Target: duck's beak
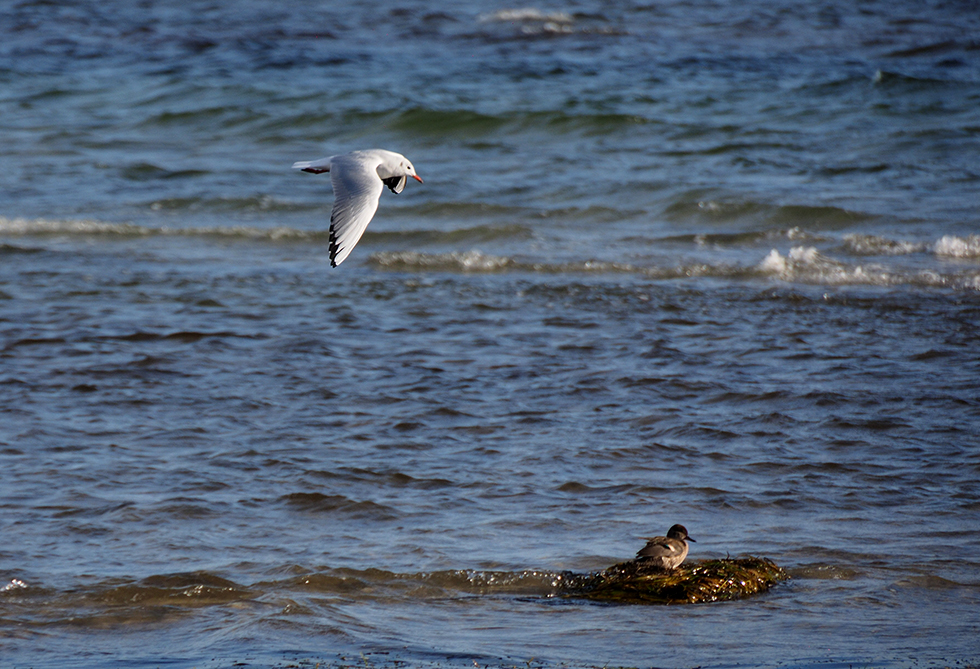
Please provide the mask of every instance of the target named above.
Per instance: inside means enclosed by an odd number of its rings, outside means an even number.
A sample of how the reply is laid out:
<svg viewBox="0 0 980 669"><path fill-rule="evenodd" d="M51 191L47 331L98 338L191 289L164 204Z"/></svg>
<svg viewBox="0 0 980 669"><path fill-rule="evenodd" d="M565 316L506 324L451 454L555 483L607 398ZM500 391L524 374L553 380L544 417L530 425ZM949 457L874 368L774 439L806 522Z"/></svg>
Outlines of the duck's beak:
<svg viewBox="0 0 980 669"><path fill-rule="evenodd" d="M422 179L417 175L411 175L412 177L421 183L424 183Z"/></svg>
<svg viewBox="0 0 980 669"><path fill-rule="evenodd" d="M685 540L691 542L696 542L696 540L689 536L687 536Z"/></svg>

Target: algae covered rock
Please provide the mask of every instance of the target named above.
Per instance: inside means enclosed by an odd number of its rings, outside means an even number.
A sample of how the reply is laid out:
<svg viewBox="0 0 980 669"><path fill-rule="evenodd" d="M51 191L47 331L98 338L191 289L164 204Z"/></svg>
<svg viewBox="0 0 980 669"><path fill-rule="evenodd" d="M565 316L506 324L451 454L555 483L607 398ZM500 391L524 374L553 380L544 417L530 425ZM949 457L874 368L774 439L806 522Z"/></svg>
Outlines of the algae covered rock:
<svg viewBox="0 0 980 669"><path fill-rule="evenodd" d="M564 596L609 602L659 604L702 603L738 599L767 590L778 582L789 578L785 572L768 558L744 557L688 562L670 571L647 565L640 561L630 561L618 564L597 573L566 581Z"/></svg>

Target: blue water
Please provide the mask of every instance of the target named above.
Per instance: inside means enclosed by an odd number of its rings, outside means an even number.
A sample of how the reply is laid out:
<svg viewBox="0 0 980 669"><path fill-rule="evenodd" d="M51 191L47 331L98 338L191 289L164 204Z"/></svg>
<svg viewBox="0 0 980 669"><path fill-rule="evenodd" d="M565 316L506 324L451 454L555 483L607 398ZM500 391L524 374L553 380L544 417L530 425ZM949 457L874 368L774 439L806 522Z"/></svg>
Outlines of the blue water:
<svg viewBox="0 0 980 669"><path fill-rule="evenodd" d="M761 3L753 2L385 5L231 3L15 2L0 12L0 595L1 667L602 667L967 667L980 663L980 399L980 48L980 17L973 3ZM613 606L562 597L555 580L566 570L585 574L622 561L677 521L696 538L689 560L750 554L769 557L793 576L767 593L735 602L685 606ZM403 152L426 181L382 197L376 219L341 268L329 268L330 176L294 172L291 163L373 146Z"/></svg>

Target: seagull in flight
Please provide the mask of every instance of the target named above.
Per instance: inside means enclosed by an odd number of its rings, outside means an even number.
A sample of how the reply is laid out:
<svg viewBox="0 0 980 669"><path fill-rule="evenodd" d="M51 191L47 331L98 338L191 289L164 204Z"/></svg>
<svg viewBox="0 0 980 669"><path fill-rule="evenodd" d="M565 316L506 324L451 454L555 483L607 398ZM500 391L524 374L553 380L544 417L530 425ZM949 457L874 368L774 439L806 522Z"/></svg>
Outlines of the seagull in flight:
<svg viewBox="0 0 980 669"><path fill-rule="evenodd" d="M361 237L376 212L384 185L395 194L401 193L409 176L422 183L410 161L401 154L381 149L372 149L347 153L311 161L298 161L293 164L292 168L316 174L330 172L335 198L330 220L329 251L331 266L336 267L345 260Z"/></svg>

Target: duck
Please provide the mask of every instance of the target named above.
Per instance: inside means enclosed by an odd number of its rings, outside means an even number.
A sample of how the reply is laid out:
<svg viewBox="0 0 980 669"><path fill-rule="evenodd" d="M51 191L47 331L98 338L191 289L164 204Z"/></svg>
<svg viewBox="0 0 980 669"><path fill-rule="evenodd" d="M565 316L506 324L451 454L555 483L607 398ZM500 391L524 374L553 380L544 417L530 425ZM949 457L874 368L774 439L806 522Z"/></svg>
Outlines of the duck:
<svg viewBox="0 0 980 669"><path fill-rule="evenodd" d="M647 544L636 554L636 560L644 565L656 566L666 570L672 570L678 567L684 561L688 554L688 541L695 542L688 534L687 530L683 525L675 524L668 530L666 536L647 537Z"/></svg>

